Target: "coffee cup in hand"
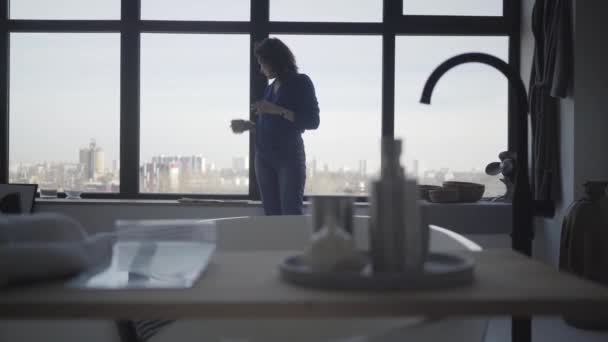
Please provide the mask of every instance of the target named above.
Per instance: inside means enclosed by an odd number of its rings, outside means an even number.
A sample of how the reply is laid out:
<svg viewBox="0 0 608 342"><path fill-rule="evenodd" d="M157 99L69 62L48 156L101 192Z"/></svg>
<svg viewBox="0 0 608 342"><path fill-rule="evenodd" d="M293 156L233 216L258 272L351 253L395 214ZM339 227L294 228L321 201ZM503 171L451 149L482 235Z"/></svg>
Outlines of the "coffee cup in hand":
<svg viewBox="0 0 608 342"><path fill-rule="evenodd" d="M233 132L238 134L242 133L250 128L249 122L245 120L239 119L234 119L236 120L231 120L231 128Z"/></svg>

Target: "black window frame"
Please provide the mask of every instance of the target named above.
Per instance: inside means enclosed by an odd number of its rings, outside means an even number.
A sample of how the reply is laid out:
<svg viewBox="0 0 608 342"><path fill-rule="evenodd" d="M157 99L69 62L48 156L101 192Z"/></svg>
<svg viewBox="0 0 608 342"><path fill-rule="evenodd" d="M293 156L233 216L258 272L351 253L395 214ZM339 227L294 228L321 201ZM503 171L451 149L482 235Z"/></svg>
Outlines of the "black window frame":
<svg viewBox="0 0 608 342"><path fill-rule="evenodd" d="M469 36L507 36L509 40L509 64L520 71L520 30L521 0L503 0L503 16L437 16L403 15L403 0L382 0L383 22L297 22L269 21L270 0L250 0L250 21L199 21L141 20L141 0L121 0L121 16L119 20L41 20L9 19L10 0L0 0L0 183L7 183L9 179L9 146L10 34L14 32L51 33L83 32L92 33L121 33L120 67L120 191L116 193L84 193L83 198L158 199L176 199L184 196L200 198L235 200L260 200L253 165L254 145L251 134L249 144L249 190L247 195L139 193L140 147L140 75L141 33L249 34L250 38L250 100L258 99L263 93L267 81L260 73L253 52L253 43L274 34L339 35L373 35L382 37L382 78L381 131L378 136L394 137L395 93L395 40L398 35ZM509 86L508 117L508 146L511 151L514 147L515 139L516 102L514 93ZM358 197L357 201L366 201L366 197Z"/></svg>

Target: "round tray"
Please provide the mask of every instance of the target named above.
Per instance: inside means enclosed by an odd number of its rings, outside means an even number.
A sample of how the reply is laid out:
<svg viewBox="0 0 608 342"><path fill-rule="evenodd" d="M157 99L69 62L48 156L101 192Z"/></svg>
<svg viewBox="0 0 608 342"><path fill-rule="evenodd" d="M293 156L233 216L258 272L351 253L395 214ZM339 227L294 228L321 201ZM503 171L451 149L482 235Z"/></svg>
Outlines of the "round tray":
<svg viewBox="0 0 608 342"><path fill-rule="evenodd" d="M304 287L320 289L337 290L382 291L390 290L446 288L469 285L474 281L474 261L472 257L449 253L430 253L425 264L422 272L402 273L371 273L369 265L362 272L314 272L303 262L302 255L295 255L285 258L279 266L280 275L283 280L292 284Z"/></svg>

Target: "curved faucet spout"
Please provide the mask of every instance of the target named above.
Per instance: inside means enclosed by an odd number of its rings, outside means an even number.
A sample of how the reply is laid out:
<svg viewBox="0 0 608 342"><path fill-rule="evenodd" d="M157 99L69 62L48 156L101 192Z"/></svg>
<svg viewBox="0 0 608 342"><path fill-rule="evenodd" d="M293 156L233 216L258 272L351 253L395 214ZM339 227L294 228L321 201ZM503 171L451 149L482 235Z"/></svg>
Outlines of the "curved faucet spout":
<svg viewBox="0 0 608 342"><path fill-rule="evenodd" d="M449 70L458 65L473 62L482 63L493 67L501 72L508 80L511 86L515 87L518 97L520 106L519 110L527 117L528 101L525 86L518 73L502 60L494 56L482 53L465 53L451 58L439 65L432 73L427 80L425 84L420 102L426 104L430 104L433 91L440 78Z"/></svg>
<svg viewBox="0 0 608 342"><path fill-rule="evenodd" d="M425 84L420 102L429 105L434 88L441 77L452 68L461 64L475 62L489 65L500 71L508 80L510 85L516 92L518 99L518 104L515 130L515 144L517 163L513 201L513 229L512 236L513 248L527 255L531 255L531 243L533 236L532 220L533 216L533 202L530 187L528 172L528 99L525 86L518 73L506 63L497 57L482 53L465 53L451 58L439 65L431 74Z"/></svg>

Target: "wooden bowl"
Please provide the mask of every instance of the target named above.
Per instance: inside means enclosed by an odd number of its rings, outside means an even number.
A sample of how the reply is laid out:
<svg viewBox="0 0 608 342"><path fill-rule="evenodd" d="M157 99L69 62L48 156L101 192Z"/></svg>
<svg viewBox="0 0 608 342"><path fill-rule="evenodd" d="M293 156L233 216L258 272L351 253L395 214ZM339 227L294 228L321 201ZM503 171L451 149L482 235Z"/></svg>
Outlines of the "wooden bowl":
<svg viewBox="0 0 608 342"><path fill-rule="evenodd" d="M485 185L477 183L467 182L448 181L443 183L443 189L453 189L457 191L459 195L459 202L477 202L482 198L485 191Z"/></svg>
<svg viewBox="0 0 608 342"><path fill-rule="evenodd" d="M433 185L418 185L419 194L419 198L422 199L429 201L430 201L429 192L429 191L433 190L437 190L441 189L441 186Z"/></svg>
<svg viewBox="0 0 608 342"><path fill-rule="evenodd" d="M460 198L460 192L456 189L450 189L443 188L435 190L429 190L429 198L430 202L437 203L451 203L458 202Z"/></svg>
<svg viewBox="0 0 608 342"><path fill-rule="evenodd" d="M470 182L454 181L444 181L443 184L444 188L446 186L450 186L469 187L474 187L478 188L481 187L485 187L483 184Z"/></svg>

